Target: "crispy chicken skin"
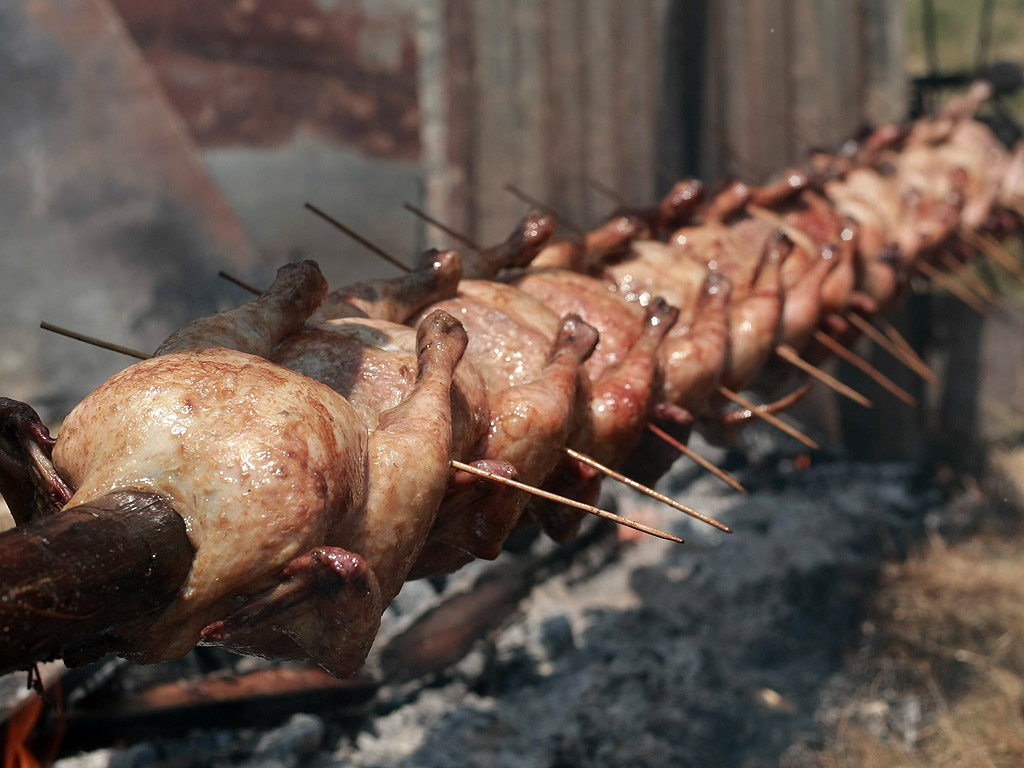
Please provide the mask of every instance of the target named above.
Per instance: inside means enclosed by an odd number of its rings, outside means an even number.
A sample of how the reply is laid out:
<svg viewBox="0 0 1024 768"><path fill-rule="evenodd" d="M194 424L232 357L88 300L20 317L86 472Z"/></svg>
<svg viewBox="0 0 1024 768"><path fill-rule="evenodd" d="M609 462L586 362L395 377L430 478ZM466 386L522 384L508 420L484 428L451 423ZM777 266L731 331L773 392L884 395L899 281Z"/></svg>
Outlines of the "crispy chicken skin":
<svg viewBox="0 0 1024 768"><path fill-rule="evenodd" d="M348 318L304 328L286 339L270 356L273 361L323 382L348 399L371 431L379 426L382 413L396 407L412 393L417 375L416 332L407 326L369 318ZM426 554L413 568L408 578L446 573L477 557L489 559L496 558L523 505L522 494L458 471L449 481L449 486L439 508L434 528L424 544ZM472 364L464 360L457 366L450 390L451 410L451 456L512 479L519 478L515 468L503 461L479 459L479 444L490 428L489 397L482 379Z"/></svg>
<svg viewBox="0 0 1024 768"><path fill-rule="evenodd" d="M488 390L492 396L511 386L521 385L537 376L546 363L552 342L561 324L558 316L536 299L510 286L483 280L466 280L461 283L458 294L433 306L444 309L461 321L469 331L470 341L467 356L483 377Z"/></svg>
<svg viewBox="0 0 1024 768"><path fill-rule="evenodd" d="M368 492L366 477L368 438L362 422L349 403L325 386L252 355L221 347L161 356L141 362L110 378L74 409L62 426L52 455L57 469L76 490L67 506L73 507L115 489L134 488L156 492L168 498L185 520L196 554L190 578L175 602L159 616L129 655L146 662L180 657L199 641L204 627L232 613L251 598L276 587L290 562L318 547L340 545L345 517L365 514ZM361 570L360 601L366 604L354 621L364 633L376 629L369 617L381 606L373 573L353 559L352 569ZM294 628L284 621L275 631L288 637ZM293 637L300 646L310 638Z"/></svg>
<svg viewBox="0 0 1024 768"><path fill-rule="evenodd" d="M454 295L463 272L459 252L429 249L422 254L415 269L400 278L382 279L352 284L330 292L309 321L313 325L332 319L354 317L367 317L399 323L434 301Z"/></svg>
<svg viewBox="0 0 1024 768"><path fill-rule="evenodd" d="M323 303L327 293L327 283L315 262L309 260L280 267L273 285L258 297L235 308L205 316L189 323L166 339L155 352L156 356L205 347L225 347L265 357L279 341L302 326L313 312Z"/></svg>
<svg viewBox="0 0 1024 768"><path fill-rule="evenodd" d="M410 395L415 386L417 371L416 330L405 325L369 318L335 319L318 326L306 326L277 346L268 357L271 361L299 372L329 386L348 400L362 418L368 430L376 429L382 413L397 406ZM451 393L452 407L453 455L464 460L485 431L488 420L487 395L483 381L475 367L463 360L455 370Z"/></svg>
<svg viewBox="0 0 1024 768"><path fill-rule="evenodd" d="M542 486L564 459L564 448L575 440L586 441L591 429L588 417L589 380L581 367L597 344L597 332L575 314L560 318L539 300L511 286L491 281L464 280L457 295L436 305L463 321L471 338L465 358L482 374L488 395L491 427L473 452L478 461L502 461L513 467L521 481L534 486ZM543 530L561 541L571 534L561 523L561 511L553 509L536 517ZM518 519L526 499L521 497L513 501L514 516ZM579 518L573 515L570 528L574 530Z"/></svg>

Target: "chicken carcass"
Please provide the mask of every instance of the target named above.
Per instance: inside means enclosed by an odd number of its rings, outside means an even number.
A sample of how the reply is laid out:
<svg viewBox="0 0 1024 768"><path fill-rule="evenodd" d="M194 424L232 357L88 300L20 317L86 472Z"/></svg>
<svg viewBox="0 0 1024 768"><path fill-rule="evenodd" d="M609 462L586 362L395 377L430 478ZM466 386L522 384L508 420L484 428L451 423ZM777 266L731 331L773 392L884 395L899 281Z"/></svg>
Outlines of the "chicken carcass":
<svg viewBox="0 0 1024 768"><path fill-rule="evenodd" d="M163 496L184 519L197 554L185 587L143 634L124 638L117 652L140 661L155 661L180 656L200 641L271 658L311 658L336 675L352 674L361 664L375 635L381 612L402 586L432 525L448 481L452 434L450 392L454 370L465 348L466 335L459 322L439 311L426 318L417 331L415 383L405 399L381 413L372 433L352 404L327 386L247 352L206 344L234 339L242 346L267 348L279 330L310 310L310 303L288 290L295 281L317 285L308 263L282 270L277 288L236 310L197 321L160 347L174 350L132 366L103 384L72 411L59 434L52 457L59 472L75 490L67 509L120 489L140 489ZM286 308L291 294L301 306Z"/></svg>

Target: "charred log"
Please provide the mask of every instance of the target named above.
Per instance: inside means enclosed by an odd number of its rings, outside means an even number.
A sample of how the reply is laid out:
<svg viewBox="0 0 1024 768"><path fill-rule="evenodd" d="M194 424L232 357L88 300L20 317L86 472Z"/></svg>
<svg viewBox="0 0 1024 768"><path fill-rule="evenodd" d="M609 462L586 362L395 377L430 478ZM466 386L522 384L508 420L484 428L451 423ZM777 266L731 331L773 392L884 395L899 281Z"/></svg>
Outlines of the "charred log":
<svg viewBox="0 0 1024 768"><path fill-rule="evenodd" d="M63 656L69 665L84 664L116 648L119 638L145 632L146 620L168 605L177 595L190 570L194 553L181 517L164 497L138 490L122 490L109 493L92 502L32 522L0 534L0 550L5 554L0 564L0 673L8 673L39 661Z"/></svg>

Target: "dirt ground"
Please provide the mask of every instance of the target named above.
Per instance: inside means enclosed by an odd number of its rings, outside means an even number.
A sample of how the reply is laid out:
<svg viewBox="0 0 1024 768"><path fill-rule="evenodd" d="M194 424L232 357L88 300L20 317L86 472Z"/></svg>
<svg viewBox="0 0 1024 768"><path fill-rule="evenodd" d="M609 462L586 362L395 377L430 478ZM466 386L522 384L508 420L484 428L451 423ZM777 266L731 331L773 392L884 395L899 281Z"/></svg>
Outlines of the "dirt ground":
<svg viewBox="0 0 1024 768"><path fill-rule="evenodd" d="M160 738L64 758L59 768L147 766L260 766L264 768L516 766L716 766L809 768L843 766L1020 765L1024 749L1020 675L1024 668L1024 534L1013 484L989 483L985 490L961 481L944 494L908 463L865 464L817 454L810 467L796 446L782 446L753 429L745 449L748 463L732 468L752 493L743 497L715 479L683 468L661 488L736 529L731 536L697 524L623 489L605 497L618 511L673 531L687 540L684 546L650 539L623 541L613 532L597 536L555 572L539 574L514 613L473 643L463 659L445 671L397 683L395 662L378 651L370 666L389 679L368 715L355 723L323 710L297 713L266 734L253 729L197 729L187 737ZM404 590L384 627L381 648L442 599L457 594L495 565L477 565L443 587L415 581ZM528 553L503 555L496 565L516 573L537 566L555 547L541 544Z"/></svg>

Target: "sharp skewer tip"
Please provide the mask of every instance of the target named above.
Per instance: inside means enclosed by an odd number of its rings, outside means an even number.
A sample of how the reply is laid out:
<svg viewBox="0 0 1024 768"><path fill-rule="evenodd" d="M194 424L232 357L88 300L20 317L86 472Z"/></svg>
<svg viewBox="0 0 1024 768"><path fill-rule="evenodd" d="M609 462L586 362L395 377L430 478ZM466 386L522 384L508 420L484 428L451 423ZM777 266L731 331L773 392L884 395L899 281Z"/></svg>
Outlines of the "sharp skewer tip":
<svg viewBox="0 0 1024 768"><path fill-rule="evenodd" d="M634 207L631 201L614 189L595 178L586 175L583 180L585 184L614 202L623 208L630 208Z"/></svg>
<svg viewBox="0 0 1024 768"><path fill-rule="evenodd" d="M845 319L856 328L867 338L875 343L923 379L933 384L937 381L935 375L927 365L914 355L908 354L906 350L894 341L886 336L876 328L865 318L855 312L850 311L845 315Z"/></svg>
<svg viewBox="0 0 1024 768"><path fill-rule="evenodd" d="M943 265L947 269L950 276L958 280L984 301L996 308L1003 308L1003 302L999 294L984 282L969 265L958 260L955 255L947 250L941 250L938 255Z"/></svg>
<svg viewBox="0 0 1024 768"><path fill-rule="evenodd" d="M797 440L812 450L817 450L821 447L809 437L800 431L732 390L720 385L718 389L720 394L749 411L756 417L763 420Z"/></svg>
<svg viewBox="0 0 1024 768"><path fill-rule="evenodd" d="M262 291L240 279L223 270L217 272L217 276L255 295L261 295Z"/></svg>
<svg viewBox="0 0 1024 768"><path fill-rule="evenodd" d="M404 272L412 272L411 268L404 264L386 251L356 232L332 216L310 202L306 202L303 206L317 215L370 251Z"/></svg>
<svg viewBox="0 0 1024 768"><path fill-rule="evenodd" d="M109 342L43 321L39 324L42 329L98 347L123 354L141 360L150 359L152 355L124 346Z"/></svg>
<svg viewBox="0 0 1024 768"><path fill-rule="evenodd" d="M919 355L913 347L891 322L885 321L883 324L883 329L887 337L891 339L897 346L907 354L908 358L915 360L922 367L922 371L927 371L927 376L932 383L937 383L937 376Z"/></svg>
<svg viewBox="0 0 1024 768"><path fill-rule="evenodd" d="M722 523L695 510L653 489L598 462L592 458L569 447L563 448L567 455L580 462L595 469L605 475L673 508L727 533L733 533L732 529Z"/></svg>
<svg viewBox="0 0 1024 768"><path fill-rule="evenodd" d="M786 344L780 344L775 350L776 354L783 359L816 379L838 393L866 408L872 408L873 404L868 398L824 371L801 358L795 349Z"/></svg>
<svg viewBox="0 0 1024 768"><path fill-rule="evenodd" d="M983 252L1019 280L1024 282L1024 265L1020 264L999 242L989 235L975 232L965 228L959 235L970 245Z"/></svg>
<svg viewBox="0 0 1024 768"><path fill-rule="evenodd" d="M991 309L981 298L977 296L965 285L946 273L942 272L923 260L919 260L915 265L919 272L981 315L986 317L991 314Z"/></svg>
<svg viewBox="0 0 1024 768"><path fill-rule="evenodd" d="M497 483L512 487L542 498L576 508L602 518L610 520L616 523L653 536L677 543L685 543L682 539L664 531L585 503L552 493L509 478L503 477L471 465L453 459L450 464L455 468Z"/></svg>
<svg viewBox="0 0 1024 768"><path fill-rule="evenodd" d="M822 330L815 330L814 338L831 352L852 365L856 367L875 381L881 386L902 401L911 406L916 407L917 399L890 379L868 362Z"/></svg>
<svg viewBox="0 0 1024 768"><path fill-rule="evenodd" d="M548 205L526 193L511 183L505 183L503 187L505 190L522 201L543 211L555 217L561 224L574 233L577 237L586 238L586 232L584 228L567 217L560 211Z"/></svg>
<svg viewBox="0 0 1024 768"><path fill-rule="evenodd" d="M403 208L451 237L474 251L479 252L482 250L481 246L476 242L464 234L454 229L435 218L421 209L407 202L403 202Z"/></svg>
<svg viewBox="0 0 1024 768"><path fill-rule="evenodd" d="M647 427L652 433L714 475L738 491L745 494L750 493L734 477L717 466L682 442L678 440L656 425L648 423Z"/></svg>

